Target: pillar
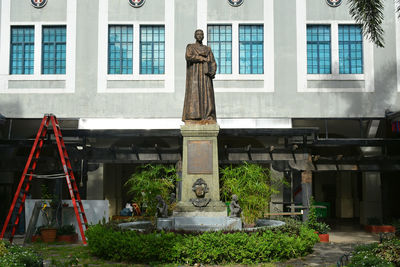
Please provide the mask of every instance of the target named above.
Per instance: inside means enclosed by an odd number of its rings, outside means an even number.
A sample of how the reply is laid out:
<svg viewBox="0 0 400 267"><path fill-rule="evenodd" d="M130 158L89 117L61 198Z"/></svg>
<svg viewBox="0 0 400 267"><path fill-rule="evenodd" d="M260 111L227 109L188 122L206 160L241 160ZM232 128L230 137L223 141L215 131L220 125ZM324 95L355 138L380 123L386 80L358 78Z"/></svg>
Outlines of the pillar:
<svg viewBox="0 0 400 267"><path fill-rule="evenodd" d="M364 172L362 175L362 193L363 199L360 203L360 223L366 225L369 218L373 218L375 217L382 220L382 205L381 180L381 176L379 172Z"/></svg>

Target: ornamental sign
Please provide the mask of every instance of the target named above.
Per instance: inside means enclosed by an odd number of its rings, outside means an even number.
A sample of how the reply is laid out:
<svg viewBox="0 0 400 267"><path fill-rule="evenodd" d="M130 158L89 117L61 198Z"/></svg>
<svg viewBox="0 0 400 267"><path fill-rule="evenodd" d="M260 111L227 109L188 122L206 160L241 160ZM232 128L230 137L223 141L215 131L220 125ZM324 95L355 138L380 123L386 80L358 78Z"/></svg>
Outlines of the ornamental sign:
<svg viewBox="0 0 400 267"><path fill-rule="evenodd" d="M245 0L228 0L229 4L232 6L237 7L241 5L244 1Z"/></svg>
<svg viewBox="0 0 400 267"><path fill-rule="evenodd" d="M129 4L133 7L138 8L142 6L143 6L143 5L145 1L146 0L129 0Z"/></svg>
<svg viewBox="0 0 400 267"><path fill-rule="evenodd" d="M46 0L31 0L31 4L36 8L41 8L45 6L46 5L48 1Z"/></svg>
<svg viewBox="0 0 400 267"><path fill-rule="evenodd" d="M342 1L343 0L326 0L327 4L332 7L337 7L341 5Z"/></svg>

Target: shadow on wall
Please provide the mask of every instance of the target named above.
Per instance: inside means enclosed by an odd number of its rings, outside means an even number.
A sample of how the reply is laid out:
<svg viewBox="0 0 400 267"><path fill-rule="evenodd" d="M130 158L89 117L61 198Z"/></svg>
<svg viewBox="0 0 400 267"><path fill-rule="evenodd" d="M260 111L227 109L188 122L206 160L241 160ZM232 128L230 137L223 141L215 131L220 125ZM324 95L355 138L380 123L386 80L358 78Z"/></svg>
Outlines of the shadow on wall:
<svg viewBox="0 0 400 267"><path fill-rule="evenodd" d="M375 91L368 93L353 93L360 97L356 98L352 98L346 97L349 93L343 94L343 96L345 101L353 100L353 103L349 107L346 113L350 116L367 117L371 117L370 113L371 114L380 114L383 118L385 115L385 110L387 109L395 111L399 110L400 106L398 102L397 93L397 67L395 61L391 61L386 65L375 72Z"/></svg>

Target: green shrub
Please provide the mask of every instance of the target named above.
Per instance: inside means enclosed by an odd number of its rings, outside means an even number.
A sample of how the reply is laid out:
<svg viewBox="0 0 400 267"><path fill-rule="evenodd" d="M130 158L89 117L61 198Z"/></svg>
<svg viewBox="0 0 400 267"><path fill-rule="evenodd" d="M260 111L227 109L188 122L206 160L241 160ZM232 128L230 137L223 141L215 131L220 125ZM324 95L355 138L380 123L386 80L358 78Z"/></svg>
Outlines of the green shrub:
<svg viewBox="0 0 400 267"><path fill-rule="evenodd" d="M4 255L8 254L8 251L6 247L5 243L0 241L0 257L4 256Z"/></svg>
<svg viewBox="0 0 400 267"><path fill-rule="evenodd" d="M236 166L228 166L224 168L220 168L221 180L220 178L221 186L221 199L225 201L230 201L233 194L238 195L239 203L243 211L242 214L246 223L254 223L257 219L262 218L264 214L268 209L271 195L279 192L278 189L283 183L282 177L274 177L269 169L266 169L259 165L245 162L243 164Z"/></svg>
<svg viewBox="0 0 400 267"><path fill-rule="evenodd" d="M72 235L76 233L75 228L75 226L71 224L72 225L64 225L57 229L57 235Z"/></svg>
<svg viewBox="0 0 400 267"><path fill-rule="evenodd" d="M16 245L12 245L8 244L3 241L0 241L0 247L4 247L6 249L7 253L0 256L0 266L15 267L25 266L28 267L38 267L42 266L43 262L42 258L31 250L27 248Z"/></svg>
<svg viewBox="0 0 400 267"><path fill-rule="evenodd" d="M356 247L351 260L350 267L362 266L373 267L383 267L400 266L400 239L390 239L392 240L387 240L379 244L375 243Z"/></svg>
<svg viewBox="0 0 400 267"><path fill-rule="evenodd" d="M314 201L313 197L310 197L310 207L306 224L308 227L314 230L320 234L326 234L332 229L327 224L323 222L319 222L318 219L315 206L314 205Z"/></svg>
<svg viewBox="0 0 400 267"><path fill-rule="evenodd" d="M166 202L168 200L175 187L175 183L177 179L176 170L174 166L156 165L147 164L147 165L138 167L137 170L125 184L128 189L128 194L133 195L133 202L138 203L142 208L143 204L147 205L146 210L146 214L153 217L156 213L156 209L157 203L156 196L161 195Z"/></svg>
<svg viewBox="0 0 400 267"><path fill-rule="evenodd" d="M88 238L89 249L94 255L111 260L142 263L157 262L170 262L184 264L202 263L207 264L241 263L245 264L263 262L277 261L306 255L311 251L318 238L312 231L303 225L298 227L298 234L283 232L284 228L271 230L270 229L253 232L224 232L220 231L216 232L195 233L155 232L145 234L132 231L115 230L106 225L94 225L85 232Z"/></svg>

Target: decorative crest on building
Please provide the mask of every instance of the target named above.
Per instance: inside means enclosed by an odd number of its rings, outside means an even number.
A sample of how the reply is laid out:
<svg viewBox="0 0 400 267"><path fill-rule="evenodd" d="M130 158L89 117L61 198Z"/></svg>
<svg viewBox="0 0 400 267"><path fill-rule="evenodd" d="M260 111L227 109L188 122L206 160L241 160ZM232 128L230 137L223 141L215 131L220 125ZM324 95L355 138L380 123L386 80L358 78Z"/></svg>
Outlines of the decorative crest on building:
<svg viewBox="0 0 400 267"><path fill-rule="evenodd" d="M47 4L48 0L30 0L32 5L36 8L41 8L45 6Z"/></svg>
<svg viewBox="0 0 400 267"><path fill-rule="evenodd" d="M145 1L146 0L129 0L129 4L133 7L138 8L142 6L143 6L143 5Z"/></svg>
<svg viewBox="0 0 400 267"><path fill-rule="evenodd" d="M327 4L332 7L337 7L341 5L342 1L343 0L326 0Z"/></svg>
<svg viewBox="0 0 400 267"><path fill-rule="evenodd" d="M228 0L229 4L232 6L237 7L241 5L244 1L245 0Z"/></svg>

